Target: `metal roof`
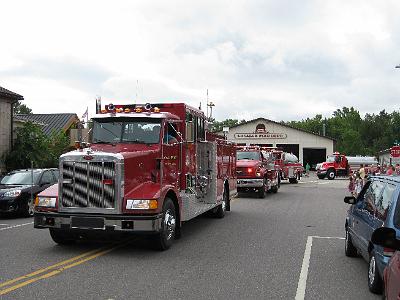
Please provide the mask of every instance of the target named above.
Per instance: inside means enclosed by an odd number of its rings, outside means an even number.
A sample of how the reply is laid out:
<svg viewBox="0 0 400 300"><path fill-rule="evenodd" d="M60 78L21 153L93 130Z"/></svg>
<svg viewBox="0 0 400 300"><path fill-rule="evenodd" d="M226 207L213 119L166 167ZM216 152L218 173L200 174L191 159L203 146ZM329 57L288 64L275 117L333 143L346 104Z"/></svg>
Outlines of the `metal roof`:
<svg viewBox="0 0 400 300"><path fill-rule="evenodd" d="M79 119L75 113L59 113L57 114L19 114L14 116L14 120L30 121L32 122L44 124L43 128L43 132L49 137L53 131L57 132L61 130L65 131L74 123L78 123Z"/></svg>
<svg viewBox="0 0 400 300"><path fill-rule="evenodd" d="M14 100L23 100L24 98L23 96L6 89L0 86L0 99L2 98Z"/></svg>

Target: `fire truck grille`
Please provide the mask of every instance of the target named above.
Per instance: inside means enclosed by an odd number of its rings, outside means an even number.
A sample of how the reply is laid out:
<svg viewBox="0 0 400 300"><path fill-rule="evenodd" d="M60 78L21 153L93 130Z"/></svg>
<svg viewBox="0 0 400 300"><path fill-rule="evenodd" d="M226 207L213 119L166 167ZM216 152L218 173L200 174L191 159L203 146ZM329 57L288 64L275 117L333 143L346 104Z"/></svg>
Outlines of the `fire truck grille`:
<svg viewBox="0 0 400 300"><path fill-rule="evenodd" d="M68 161L63 163L62 180L62 207L82 207L105 208L115 208L115 162L72 162Z"/></svg>
<svg viewBox="0 0 400 300"><path fill-rule="evenodd" d="M238 177L243 178L247 177L252 178L250 177L254 177L254 173L250 173L248 172L248 168L238 167L236 168L237 176Z"/></svg>

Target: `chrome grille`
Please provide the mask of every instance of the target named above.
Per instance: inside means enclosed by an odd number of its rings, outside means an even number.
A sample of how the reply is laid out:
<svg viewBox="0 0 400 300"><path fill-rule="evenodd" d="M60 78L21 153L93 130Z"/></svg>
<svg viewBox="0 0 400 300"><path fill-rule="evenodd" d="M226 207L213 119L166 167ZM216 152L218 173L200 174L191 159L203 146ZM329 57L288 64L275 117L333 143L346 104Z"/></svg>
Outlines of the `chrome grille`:
<svg viewBox="0 0 400 300"><path fill-rule="evenodd" d="M115 208L116 201L115 198L115 162L78 161L78 162L64 161L62 167L62 207L82 207L105 208Z"/></svg>

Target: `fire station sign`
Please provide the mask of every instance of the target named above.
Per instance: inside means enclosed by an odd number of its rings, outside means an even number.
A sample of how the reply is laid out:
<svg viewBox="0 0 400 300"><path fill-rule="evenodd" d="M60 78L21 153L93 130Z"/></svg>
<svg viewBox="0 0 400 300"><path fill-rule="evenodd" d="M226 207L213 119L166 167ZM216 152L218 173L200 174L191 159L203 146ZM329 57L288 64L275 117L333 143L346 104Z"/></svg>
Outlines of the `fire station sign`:
<svg viewBox="0 0 400 300"><path fill-rule="evenodd" d="M391 156L395 158L400 157L400 146L393 146L391 149Z"/></svg>
<svg viewBox="0 0 400 300"><path fill-rule="evenodd" d="M287 134L283 133L272 133L266 132L268 133L235 133L234 136L237 139L285 139L287 138Z"/></svg>

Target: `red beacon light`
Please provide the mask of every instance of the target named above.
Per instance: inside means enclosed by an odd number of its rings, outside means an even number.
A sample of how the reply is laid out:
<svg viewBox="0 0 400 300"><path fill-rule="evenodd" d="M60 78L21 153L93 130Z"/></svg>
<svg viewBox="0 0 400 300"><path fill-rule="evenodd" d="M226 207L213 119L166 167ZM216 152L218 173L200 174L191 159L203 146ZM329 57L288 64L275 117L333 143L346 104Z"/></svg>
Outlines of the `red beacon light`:
<svg viewBox="0 0 400 300"><path fill-rule="evenodd" d="M140 107L136 107L135 110L136 113L141 113L142 112L142 108Z"/></svg>
<svg viewBox="0 0 400 300"><path fill-rule="evenodd" d="M153 110L155 113L160 113L160 108L156 107L154 107Z"/></svg>
<svg viewBox="0 0 400 300"><path fill-rule="evenodd" d="M126 113L130 113L132 111L128 108L125 108L124 112Z"/></svg>

